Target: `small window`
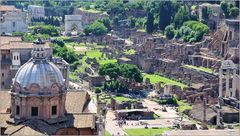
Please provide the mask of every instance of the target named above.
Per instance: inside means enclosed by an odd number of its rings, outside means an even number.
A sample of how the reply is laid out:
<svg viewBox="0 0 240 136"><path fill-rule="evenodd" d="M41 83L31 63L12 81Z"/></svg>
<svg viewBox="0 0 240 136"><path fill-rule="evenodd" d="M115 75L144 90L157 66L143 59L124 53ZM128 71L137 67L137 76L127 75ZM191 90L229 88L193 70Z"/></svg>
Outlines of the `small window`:
<svg viewBox="0 0 240 136"><path fill-rule="evenodd" d="M15 27L16 23L14 22L12 22L12 26Z"/></svg>
<svg viewBox="0 0 240 136"><path fill-rule="evenodd" d="M57 106L52 106L52 115L57 115Z"/></svg>
<svg viewBox="0 0 240 136"><path fill-rule="evenodd" d="M4 73L2 73L2 77L4 77Z"/></svg>
<svg viewBox="0 0 240 136"><path fill-rule="evenodd" d="M32 107L31 116L33 117L37 117L38 115L38 107Z"/></svg>
<svg viewBox="0 0 240 136"><path fill-rule="evenodd" d="M6 59L6 55L4 53L2 56L2 59Z"/></svg>
<svg viewBox="0 0 240 136"><path fill-rule="evenodd" d="M14 56L14 60L16 60L16 56Z"/></svg>
<svg viewBox="0 0 240 136"><path fill-rule="evenodd" d="M229 81L229 87L232 88L233 86L233 81L232 77Z"/></svg>
<svg viewBox="0 0 240 136"><path fill-rule="evenodd" d="M16 115L19 115L20 113L20 106L17 105L16 108Z"/></svg>
<svg viewBox="0 0 240 136"><path fill-rule="evenodd" d="M5 83L3 82L1 84L3 87Z"/></svg>

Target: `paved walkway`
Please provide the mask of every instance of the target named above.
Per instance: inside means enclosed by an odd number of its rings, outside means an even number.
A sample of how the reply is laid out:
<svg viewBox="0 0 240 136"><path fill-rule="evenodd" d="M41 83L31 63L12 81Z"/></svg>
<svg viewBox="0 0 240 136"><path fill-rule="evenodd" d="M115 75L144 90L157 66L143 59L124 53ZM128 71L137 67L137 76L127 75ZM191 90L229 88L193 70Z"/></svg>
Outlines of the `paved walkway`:
<svg viewBox="0 0 240 136"><path fill-rule="evenodd" d="M110 109L107 113L106 118L106 130L112 135L116 136L121 135L121 136L126 135L127 135L123 130L123 128L121 128L117 125L117 121L113 119L115 119L115 117L114 112L111 110Z"/></svg>
<svg viewBox="0 0 240 136"><path fill-rule="evenodd" d="M144 99L143 104L143 106L147 107L149 110L154 111L154 113L161 117L162 118L174 118L179 117L181 116L177 115L177 112L171 107L166 107L167 112L163 112L161 109L164 107L161 105L160 105L157 103L153 101L147 100L149 99Z"/></svg>

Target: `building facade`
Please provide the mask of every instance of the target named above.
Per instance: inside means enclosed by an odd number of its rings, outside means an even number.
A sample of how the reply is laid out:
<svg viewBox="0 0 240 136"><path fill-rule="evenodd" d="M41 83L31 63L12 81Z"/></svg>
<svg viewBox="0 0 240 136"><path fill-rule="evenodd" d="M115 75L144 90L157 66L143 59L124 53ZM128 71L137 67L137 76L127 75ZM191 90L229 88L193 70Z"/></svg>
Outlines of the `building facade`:
<svg viewBox="0 0 240 136"><path fill-rule="evenodd" d="M12 88L10 92L11 94L11 116L17 119L24 119L39 118L44 119L64 117L66 111L65 106L66 93L67 89L65 80L63 77L61 72L54 63L50 62L46 54L44 46L45 46L43 42L39 41L32 44L34 48L31 54L32 58L26 63L20 67L13 80ZM20 53L15 53L18 55Z"/></svg>
<svg viewBox="0 0 240 136"><path fill-rule="evenodd" d="M0 9L0 34L10 34L14 32L26 32L28 31L28 27L27 27L25 19L26 19L26 15L21 10L17 9L13 6L1 6Z"/></svg>
<svg viewBox="0 0 240 136"><path fill-rule="evenodd" d="M28 8L28 23L30 23L32 18L36 18L45 17L45 10L43 6L29 5Z"/></svg>
<svg viewBox="0 0 240 136"><path fill-rule="evenodd" d="M15 75L20 66L27 62L31 57L31 53L33 48L34 48L33 43L29 42L22 42L20 38L3 36L2 35L1 40L8 39L6 42L0 43L0 48L1 72L1 89L10 89L12 83L12 79ZM47 53L47 58L49 58L49 60L52 56L52 49L50 45L50 43L46 42L44 45L45 48Z"/></svg>

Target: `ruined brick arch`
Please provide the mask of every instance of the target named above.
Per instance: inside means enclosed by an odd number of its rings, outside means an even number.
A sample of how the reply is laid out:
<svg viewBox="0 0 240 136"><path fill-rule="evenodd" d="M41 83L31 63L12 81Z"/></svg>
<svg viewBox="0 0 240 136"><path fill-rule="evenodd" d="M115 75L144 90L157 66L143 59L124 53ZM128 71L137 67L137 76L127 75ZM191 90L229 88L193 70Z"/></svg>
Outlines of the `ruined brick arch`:
<svg viewBox="0 0 240 136"><path fill-rule="evenodd" d="M72 23L71 28L72 31L77 31L78 29L78 25L76 23Z"/></svg>

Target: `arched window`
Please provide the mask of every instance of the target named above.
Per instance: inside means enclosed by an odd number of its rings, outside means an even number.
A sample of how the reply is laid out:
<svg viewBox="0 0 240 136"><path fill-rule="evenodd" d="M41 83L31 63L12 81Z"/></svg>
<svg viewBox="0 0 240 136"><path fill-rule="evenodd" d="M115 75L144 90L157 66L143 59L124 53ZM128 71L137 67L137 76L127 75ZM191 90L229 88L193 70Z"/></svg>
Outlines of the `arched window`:
<svg viewBox="0 0 240 136"><path fill-rule="evenodd" d="M19 115L20 113L20 106L18 104L16 107L16 115Z"/></svg>

